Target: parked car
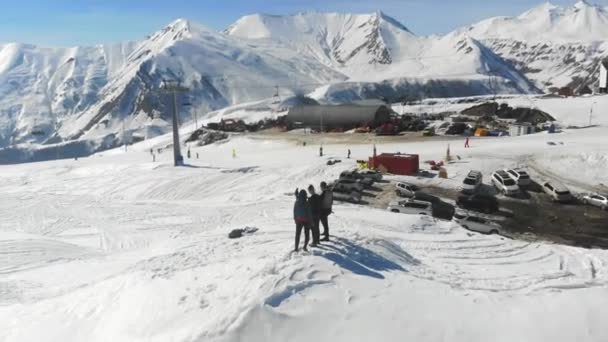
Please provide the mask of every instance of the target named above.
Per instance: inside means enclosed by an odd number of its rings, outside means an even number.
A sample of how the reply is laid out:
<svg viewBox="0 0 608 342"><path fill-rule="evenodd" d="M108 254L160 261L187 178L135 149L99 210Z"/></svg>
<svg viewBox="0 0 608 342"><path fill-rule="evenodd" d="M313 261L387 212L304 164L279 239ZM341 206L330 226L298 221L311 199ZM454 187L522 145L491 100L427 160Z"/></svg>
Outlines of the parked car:
<svg viewBox="0 0 608 342"><path fill-rule="evenodd" d="M516 181L511 178L507 172L501 170L493 173L491 179L493 184L498 190L498 191L507 196L511 196L516 195L520 193L520 189Z"/></svg>
<svg viewBox="0 0 608 342"><path fill-rule="evenodd" d="M471 170L463 181L462 190L463 193L470 194L474 193L478 190L482 183L482 172L478 171Z"/></svg>
<svg viewBox="0 0 608 342"><path fill-rule="evenodd" d="M354 192L348 193L334 193L333 198L336 201L346 202L350 203L359 204L361 203L362 196L360 192L352 191Z"/></svg>
<svg viewBox="0 0 608 342"><path fill-rule="evenodd" d="M366 187L370 187L374 184L374 180L370 178L365 177L365 178L358 177L351 172L347 171L340 173L339 181L342 182L359 183Z"/></svg>
<svg viewBox="0 0 608 342"><path fill-rule="evenodd" d="M457 206L461 208L489 213L497 212L499 209L499 205L498 201L494 196L481 194L476 194L468 196L459 196L456 202Z"/></svg>
<svg viewBox="0 0 608 342"><path fill-rule="evenodd" d="M486 234L497 234L501 233L502 229L501 225L493 221L481 217L458 213L454 215L454 220L458 223L464 228L473 231Z"/></svg>
<svg viewBox="0 0 608 342"><path fill-rule="evenodd" d="M372 170L356 170L352 173L356 176L358 176L362 178L369 178L377 182L381 181L383 179L383 175L380 172Z"/></svg>
<svg viewBox="0 0 608 342"><path fill-rule="evenodd" d="M433 217L445 220L452 220L454 215L455 215L455 209L454 205L439 200L438 202L432 202L432 211L433 209L432 215Z"/></svg>
<svg viewBox="0 0 608 342"><path fill-rule="evenodd" d="M403 182L400 182L395 185L396 189L395 191L398 196L402 197L406 197L410 198L415 196L416 192L418 189L418 187L412 184L407 183Z"/></svg>
<svg viewBox="0 0 608 342"><path fill-rule="evenodd" d="M554 202L559 202L564 203L571 202L573 198L570 192L564 185L554 182L545 182L542 186L544 192L548 194Z"/></svg>
<svg viewBox="0 0 608 342"><path fill-rule="evenodd" d="M433 212L433 204L429 202L409 199L408 199L397 202L391 202L388 207L391 212L399 213L412 214L427 215L431 216Z"/></svg>
<svg viewBox="0 0 608 342"><path fill-rule="evenodd" d="M518 169L509 169L504 171L509 175L509 177L515 181L520 186L529 186L531 183L531 179L529 175L526 171Z"/></svg>
<svg viewBox="0 0 608 342"><path fill-rule="evenodd" d="M420 191L416 191L414 196L412 199L423 201L430 202L434 204L442 202L440 198L436 196Z"/></svg>
<svg viewBox="0 0 608 342"><path fill-rule="evenodd" d="M584 195L582 199L584 204L588 205L592 205L600 208L604 210L608 210L608 196L605 196L597 194L586 194L588 195Z"/></svg>
<svg viewBox="0 0 608 342"><path fill-rule="evenodd" d="M343 180L339 180L334 183L332 188L334 193L345 193L349 194L352 192L358 192L360 193L364 191L365 187L363 184L356 182L352 182Z"/></svg>

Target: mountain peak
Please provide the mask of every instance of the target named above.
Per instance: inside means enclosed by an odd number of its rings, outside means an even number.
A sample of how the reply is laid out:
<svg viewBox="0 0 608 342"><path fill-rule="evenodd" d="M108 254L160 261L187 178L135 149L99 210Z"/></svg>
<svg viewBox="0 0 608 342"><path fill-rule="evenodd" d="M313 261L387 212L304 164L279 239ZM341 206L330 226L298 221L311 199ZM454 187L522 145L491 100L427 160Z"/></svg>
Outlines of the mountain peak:
<svg viewBox="0 0 608 342"><path fill-rule="evenodd" d="M380 10L377 10L375 14L378 18L385 21L398 28L408 32L412 32L409 29L400 22L392 17L386 14Z"/></svg>
<svg viewBox="0 0 608 342"><path fill-rule="evenodd" d="M574 42L591 42L604 41L608 35L608 13L602 8L587 1L579 1L573 5L567 7L557 6L547 2L516 17L498 17L487 19L462 30L467 30L474 37L478 39L511 39L530 42L553 42L557 43Z"/></svg>
<svg viewBox="0 0 608 342"><path fill-rule="evenodd" d="M589 1L584 0L579 0L574 6L574 8L579 8L596 7L588 2Z"/></svg>

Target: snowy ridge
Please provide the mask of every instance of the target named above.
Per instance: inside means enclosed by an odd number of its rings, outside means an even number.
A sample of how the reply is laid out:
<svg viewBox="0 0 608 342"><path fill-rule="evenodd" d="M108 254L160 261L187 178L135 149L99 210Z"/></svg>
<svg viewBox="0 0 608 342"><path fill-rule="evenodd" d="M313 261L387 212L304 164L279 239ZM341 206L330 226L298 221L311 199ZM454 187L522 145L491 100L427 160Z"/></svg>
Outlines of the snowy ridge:
<svg viewBox="0 0 608 342"><path fill-rule="evenodd" d="M548 41L554 43L581 42L590 43L598 41L605 41L608 36L608 12L603 8L584 1L579 1L571 7L556 6L548 2L530 10L517 17L499 17L491 18L461 29L458 31L465 32L474 37L483 37L487 39L512 39L532 43Z"/></svg>
<svg viewBox="0 0 608 342"><path fill-rule="evenodd" d="M127 57L136 46L136 42L112 45L102 45L94 47L58 48L40 48L32 45L20 44L9 44L0 46L0 146L27 141L42 142L51 138L54 134L56 127L73 115L85 111L97 102L99 92L126 64ZM30 134L32 130L44 131L44 136L34 136Z"/></svg>
<svg viewBox="0 0 608 342"><path fill-rule="evenodd" d="M469 35L479 40L498 55L510 62L539 88L553 91L558 88L568 86L577 89L586 86L592 89L597 86L597 70L599 63L608 53L608 13L606 9L584 1L580 1L570 7L562 7L547 3L528 11L517 17L499 17L488 19L473 25L457 30L456 33Z"/></svg>
<svg viewBox="0 0 608 342"><path fill-rule="evenodd" d="M513 18L493 18L440 37L418 37L397 21L381 12L369 14L303 13L290 16L254 15L243 17L221 33L181 18L142 41L108 46L51 49L22 44L0 45L0 148L11 146L18 154L42 144L83 142L92 151L133 141L133 137L148 138L166 132L169 109L166 96L159 90L164 79L175 79L191 89L187 101L193 105L181 113L182 121L190 120L195 110L200 115L229 106L272 98L280 85L279 96L286 97L314 92L317 98L333 103L363 98L387 98L395 101L411 94L427 97L535 93L551 90L568 85L576 89L595 86L598 61L606 55L607 14L604 9L581 1L572 7L560 7L546 4Z"/></svg>

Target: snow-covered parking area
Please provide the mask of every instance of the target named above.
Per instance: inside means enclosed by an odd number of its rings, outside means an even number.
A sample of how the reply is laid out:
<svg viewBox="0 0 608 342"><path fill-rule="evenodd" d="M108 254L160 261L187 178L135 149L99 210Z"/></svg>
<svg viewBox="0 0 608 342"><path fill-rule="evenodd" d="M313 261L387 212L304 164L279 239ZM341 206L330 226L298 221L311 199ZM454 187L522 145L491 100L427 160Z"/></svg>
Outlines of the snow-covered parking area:
<svg viewBox="0 0 608 342"><path fill-rule="evenodd" d="M330 222L333 241L309 252L292 253L294 232L292 214L294 189L332 179L372 152L369 144L348 146L337 144L323 146L327 157L345 157L347 147L353 151L353 159L328 167L313 140L305 147L278 140L268 141L237 136L226 143L191 149L201 157L188 161L189 167L172 168L170 153L162 153L154 164L145 143L125 153L118 150L81 159L0 167L0 341L311 341L608 341L605 318L608 313L608 252L470 233L454 223L415 215L396 214L367 207L336 204ZM551 136L543 134L519 138L473 139L471 150L451 145L452 154L461 156L463 162L449 166L449 180L430 180L456 186L469 169L479 169L485 174L499 168L513 166L531 159L563 176L573 175L566 167L584 151L586 156L606 156L606 128L600 127ZM446 141L378 144L379 151L420 152L422 160L440 158L446 153ZM233 241L227 238L229 230L247 226L260 228L256 233ZM590 184L605 181L605 173L584 172L584 176L573 178ZM602 158L581 157L583 161L602 163ZM554 146L546 144L548 140L563 142Z"/></svg>

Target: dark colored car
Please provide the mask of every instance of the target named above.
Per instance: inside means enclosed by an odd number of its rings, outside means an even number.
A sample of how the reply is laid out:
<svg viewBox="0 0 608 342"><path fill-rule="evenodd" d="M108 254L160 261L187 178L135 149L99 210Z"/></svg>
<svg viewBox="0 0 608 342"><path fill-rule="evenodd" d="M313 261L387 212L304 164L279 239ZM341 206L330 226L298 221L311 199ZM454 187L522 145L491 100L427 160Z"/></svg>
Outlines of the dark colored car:
<svg viewBox="0 0 608 342"><path fill-rule="evenodd" d="M468 196L459 196L456 202L457 206L461 208L478 211L489 213L498 212L499 208L498 200L494 196L481 194L476 194Z"/></svg>
<svg viewBox="0 0 608 342"><path fill-rule="evenodd" d="M433 203L433 214L432 212L433 217L445 220L452 220L452 219L455 214L455 207L452 205L448 203L442 201L438 201L440 202Z"/></svg>
<svg viewBox="0 0 608 342"><path fill-rule="evenodd" d="M441 199L438 197L424 192L418 191L416 191L414 196L413 199L430 202L434 204L437 203L441 202Z"/></svg>
<svg viewBox="0 0 608 342"><path fill-rule="evenodd" d="M424 201L432 203L433 217L446 220L452 220L455 213L455 209L454 206L441 200L439 197L423 192L417 191L413 198L415 200Z"/></svg>
<svg viewBox="0 0 608 342"><path fill-rule="evenodd" d="M338 193L344 193L349 194L355 191L356 192L360 192L364 191L365 187L363 184L346 180L339 180L334 183L333 188L333 192Z"/></svg>
<svg viewBox="0 0 608 342"><path fill-rule="evenodd" d="M358 177L358 176L353 174L350 172L344 172L340 175L339 182L358 183L359 183L366 187L370 187L374 184L374 180L370 178L365 177L365 178Z"/></svg>

